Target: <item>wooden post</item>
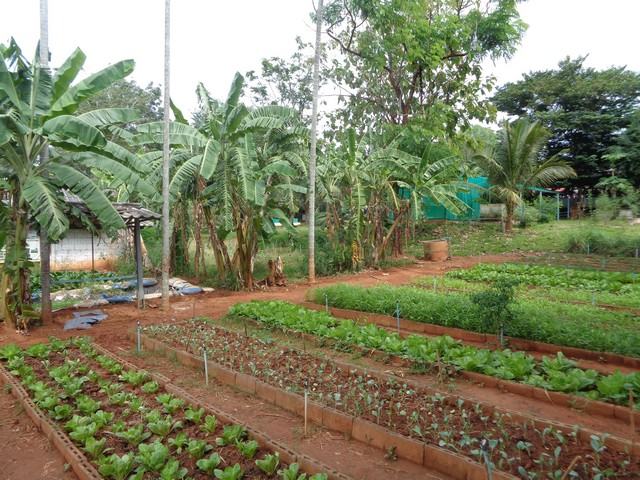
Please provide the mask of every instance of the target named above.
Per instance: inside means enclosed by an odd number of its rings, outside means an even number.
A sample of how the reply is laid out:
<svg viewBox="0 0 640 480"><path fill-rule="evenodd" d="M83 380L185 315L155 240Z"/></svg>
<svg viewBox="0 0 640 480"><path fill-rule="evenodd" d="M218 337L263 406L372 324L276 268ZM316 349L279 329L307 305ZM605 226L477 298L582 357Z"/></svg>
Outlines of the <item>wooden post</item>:
<svg viewBox="0 0 640 480"><path fill-rule="evenodd" d="M144 308L144 292L143 281L142 258L142 251L141 232L140 219L134 219L134 237L135 253L136 263L137 285L137 303L139 309Z"/></svg>

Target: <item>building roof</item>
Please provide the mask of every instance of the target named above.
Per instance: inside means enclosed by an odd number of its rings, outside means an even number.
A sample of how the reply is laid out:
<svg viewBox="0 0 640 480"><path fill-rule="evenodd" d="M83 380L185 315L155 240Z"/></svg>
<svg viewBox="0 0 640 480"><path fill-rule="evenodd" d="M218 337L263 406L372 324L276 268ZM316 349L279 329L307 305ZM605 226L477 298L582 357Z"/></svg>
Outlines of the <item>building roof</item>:
<svg viewBox="0 0 640 480"><path fill-rule="evenodd" d="M153 221L161 219L161 215L143 207L139 203L119 202L112 202L113 207L117 210L127 226L133 226L136 220L140 220L141 226L153 226ZM90 213L85 203L81 198L67 190L63 188L62 192L67 203L89 216L92 220L96 219Z"/></svg>

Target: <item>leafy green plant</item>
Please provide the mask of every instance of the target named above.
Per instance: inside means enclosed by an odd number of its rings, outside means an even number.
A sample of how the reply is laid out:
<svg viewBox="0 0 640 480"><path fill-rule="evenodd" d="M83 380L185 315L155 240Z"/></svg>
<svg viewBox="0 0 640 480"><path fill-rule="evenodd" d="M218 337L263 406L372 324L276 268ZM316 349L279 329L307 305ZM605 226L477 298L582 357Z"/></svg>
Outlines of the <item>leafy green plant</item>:
<svg viewBox="0 0 640 480"><path fill-rule="evenodd" d="M179 409L185 404L185 400L180 398L176 398L173 394L169 393L164 393L166 394L161 394L156 397L156 400L163 405L165 411L169 413L174 413Z"/></svg>
<svg viewBox="0 0 640 480"><path fill-rule="evenodd" d="M157 441L150 444L141 443L138 447L139 454L135 456L136 461L154 472L158 472L162 471L167 461L169 454L168 447Z"/></svg>
<svg viewBox="0 0 640 480"><path fill-rule="evenodd" d="M93 437L90 437L85 440L84 450L94 459L98 458L107 451L108 451L105 447L107 439L106 437L98 440Z"/></svg>
<svg viewBox="0 0 640 480"><path fill-rule="evenodd" d="M205 418L204 424L200 425L200 430L212 434L214 433L218 424L218 421L215 416L209 415L208 414Z"/></svg>
<svg viewBox="0 0 640 480"><path fill-rule="evenodd" d="M187 451L192 457L196 459L200 459L204 456L206 452L211 450L214 448L203 440L195 439L191 439L187 445Z"/></svg>
<svg viewBox="0 0 640 480"><path fill-rule="evenodd" d="M223 433L221 437L216 438L216 444L220 446L229 445L235 446L239 444L246 435L246 431L243 426L239 425L225 425L223 428Z"/></svg>
<svg viewBox="0 0 640 480"><path fill-rule="evenodd" d="M92 398L86 395L80 395L76 397L76 405L79 410L83 413L87 414L91 414L97 411L100 407L102 403L101 401L96 401Z"/></svg>
<svg viewBox="0 0 640 480"><path fill-rule="evenodd" d="M0 360L10 360L17 356L21 356L24 355L24 350L13 343L11 343L0 347Z"/></svg>
<svg viewBox="0 0 640 480"><path fill-rule="evenodd" d="M182 428L183 425L181 421L177 421L173 422L172 416L168 415L164 418L160 418L155 421L151 421L147 423L147 428L153 433L162 437L167 436L171 432L178 429Z"/></svg>
<svg viewBox="0 0 640 480"><path fill-rule="evenodd" d="M99 427L94 421L86 425L77 425L75 429L74 429L69 432L69 436L73 439L80 443L84 444L87 440L87 439L92 437L98 432Z"/></svg>
<svg viewBox="0 0 640 480"><path fill-rule="evenodd" d="M117 438L121 438L125 440L131 445L135 447L139 445L151 436L153 434L150 432L144 432L144 424L139 424L135 427L130 427L129 429L121 431L113 432Z"/></svg>
<svg viewBox="0 0 640 480"><path fill-rule="evenodd" d="M196 461L196 465L199 469L210 475L214 475L214 472L218 466L222 461L220 456L216 451L208 458L202 458Z"/></svg>
<svg viewBox="0 0 640 480"><path fill-rule="evenodd" d="M215 468L214 473L215 477L221 480L238 480L242 478L243 472L239 464L235 464L233 467L227 466L224 470L216 469Z"/></svg>
<svg viewBox="0 0 640 480"><path fill-rule="evenodd" d="M180 433L175 436L177 437L169 438L168 441L169 445L170 445L176 449L176 453L180 454L185 446L189 444L189 439L185 433Z"/></svg>
<svg viewBox="0 0 640 480"><path fill-rule="evenodd" d="M141 390L146 393L151 394L158 392L159 386L158 382L152 380L142 385Z"/></svg>
<svg viewBox="0 0 640 480"><path fill-rule="evenodd" d="M248 459L252 459L255 455L257 451L259 446L256 440L250 440L245 442L239 442L237 445L238 449L243 456Z"/></svg>
<svg viewBox="0 0 640 480"><path fill-rule="evenodd" d="M299 475L298 474L300 467L298 463L291 463L288 468L278 470L277 474L285 480L306 480L307 475L303 473Z"/></svg>
<svg viewBox="0 0 640 480"><path fill-rule="evenodd" d="M131 454L126 454L120 457L116 453L108 457L103 457L98 459L99 473L107 478L112 478L116 480L126 480L133 469L135 464L134 456Z"/></svg>
<svg viewBox="0 0 640 480"><path fill-rule="evenodd" d="M189 406L185 409L184 414L185 420L189 421L193 423L198 424L202 421L202 418L204 414L204 407L196 410L191 406Z"/></svg>
<svg viewBox="0 0 640 480"><path fill-rule="evenodd" d="M143 370L128 370L130 371L125 371L120 375L120 379L126 382L135 387L145 382L149 379L149 374Z"/></svg>
<svg viewBox="0 0 640 480"><path fill-rule="evenodd" d="M515 288L517 282L510 280L499 280L488 290L471 295L471 301L478 307L478 315L485 327L499 333L501 348L504 348L504 336L505 328L511 323L514 318L514 313L511 306L514 302Z"/></svg>
<svg viewBox="0 0 640 480"><path fill-rule="evenodd" d="M268 475L273 475L276 471L279 464L279 455L277 451L275 454L267 454L261 459L256 460L255 463L257 467Z"/></svg>
<svg viewBox="0 0 640 480"><path fill-rule="evenodd" d="M188 469L180 466L180 462L175 458L170 458L167 462L164 467L160 473L160 480L177 480L182 479L188 474Z"/></svg>

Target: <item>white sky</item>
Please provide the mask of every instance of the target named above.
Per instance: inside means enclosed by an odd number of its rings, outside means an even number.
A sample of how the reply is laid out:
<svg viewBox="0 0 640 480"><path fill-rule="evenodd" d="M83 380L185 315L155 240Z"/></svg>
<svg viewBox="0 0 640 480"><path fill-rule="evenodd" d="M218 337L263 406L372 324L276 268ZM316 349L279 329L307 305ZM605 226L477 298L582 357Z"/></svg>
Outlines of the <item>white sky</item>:
<svg viewBox="0 0 640 480"><path fill-rule="evenodd" d="M295 37L299 35L306 41L314 40L314 28L309 18L313 0L172 0L171 49L171 97L186 115L196 108L195 86L202 81L215 98L225 99L235 71L259 70L261 58L276 56L287 58L295 51ZM529 0L519 6L522 18L530 27L518 52L509 63L487 64L486 70L496 75L499 83L518 80L525 72L556 68L559 60L567 56L589 55L586 65L600 70L616 65L640 72L640 61L637 22L640 17L640 0ZM136 61L136 69L132 76L142 87L152 81L158 86L163 83L164 22L164 0L49 0L49 41L53 67L58 67L77 46L88 56L84 71L89 74L121 59L132 58ZM0 0L2 11L0 18L0 42L5 43L11 36L15 37L27 57L32 58L39 35L39 0Z"/></svg>

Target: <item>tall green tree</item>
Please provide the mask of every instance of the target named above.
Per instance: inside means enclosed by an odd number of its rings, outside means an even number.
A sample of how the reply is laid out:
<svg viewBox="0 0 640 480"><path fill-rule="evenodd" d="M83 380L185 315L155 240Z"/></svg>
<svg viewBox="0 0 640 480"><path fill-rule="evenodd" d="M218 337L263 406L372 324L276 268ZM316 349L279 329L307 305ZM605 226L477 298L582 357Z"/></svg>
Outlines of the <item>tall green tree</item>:
<svg viewBox="0 0 640 480"><path fill-rule="evenodd" d="M231 270L241 286L252 289L255 285L253 274L260 235L276 232L272 218L278 218L288 228L293 229L288 219L297 207L292 193L306 193L306 189L296 184L306 173L306 155L304 151L308 130L300 125L296 110L273 105L250 110L240 102L245 77L236 73L227 100L223 103L214 100L202 83L196 88L201 111L197 115L198 123L195 127L189 126L180 113L176 122L171 122L169 139L172 147L170 182L170 195L172 208L179 201L194 202L202 209L211 233L211 239L219 275ZM138 144L160 144L160 123L139 126ZM232 232L236 235L236 250L229 256L225 239Z"/></svg>
<svg viewBox="0 0 640 480"><path fill-rule="evenodd" d="M511 123L505 120L498 135L498 142L494 150L484 155L479 155L475 157L487 175L490 185L489 192L506 205L505 231L511 232L515 207L523 202L522 196L531 187L547 187L557 180L570 177L575 177L576 173L560 156L554 155L549 158L544 158L546 143L550 135L542 124L522 119Z"/></svg>
<svg viewBox="0 0 640 480"><path fill-rule="evenodd" d="M484 97L493 87L494 79L483 76L481 64L486 58L497 59L508 58L513 54L526 28L519 16L516 0L335 0L327 3L325 21L334 60L332 72L334 80L341 88L341 98L348 108L340 112L343 125L371 125L382 121L395 124L421 123L430 129L432 136L449 132L473 119L485 120L492 117L494 109Z"/></svg>
<svg viewBox="0 0 640 480"><path fill-rule="evenodd" d="M611 162L611 167L615 174L628 180L636 189L640 189L640 108L636 108L628 118L629 122L627 126L617 135L612 146L607 151L606 158Z"/></svg>
<svg viewBox="0 0 640 480"><path fill-rule="evenodd" d="M555 70L540 71L527 74L518 82L506 84L497 91L492 100L501 112L539 122L551 132L547 145L549 155L555 155L562 151L564 157L577 173L577 177L567 183L585 189L594 187L602 177L609 176L612 167L607 155L615 144L619 133L631 124L633 111L638 107L640 100L640 73L628 71L623 67L613 67L600 71L584 66L586 56L573 59L567 58L561 61Z"/></svg>
<svg viewBox="0 0 640 480"><path fill-rule="evenodd" d="M0 237L7 249L0 291L2 316L15 324L26 325L28 318L36 316L30 307L30 291L28 279L29 260L26 248L26 236L30 227L34 224L47 232L49 241L56 241L63 237L69 227L68 209L60 190L65 188L82 199L105 231L112 233L125 226L123 221L106 196L84 172L99 167L110 170L113 175L150 194L153 189L137 174L145 168L128 152L105 138L100 128L132 121L138 116L134 111L121 109L100 110L74 116L81 102L131 73L135 63L131 60L120 61L73 85L84 63L85 56L78 48L53 74L41 65L37 56L33 62L27 61L17 44L12 40L7 46L0 44L0 174L7 203L3 210L5 228ZM42 156L43 148L49 148L49 158Z"/></svg>

